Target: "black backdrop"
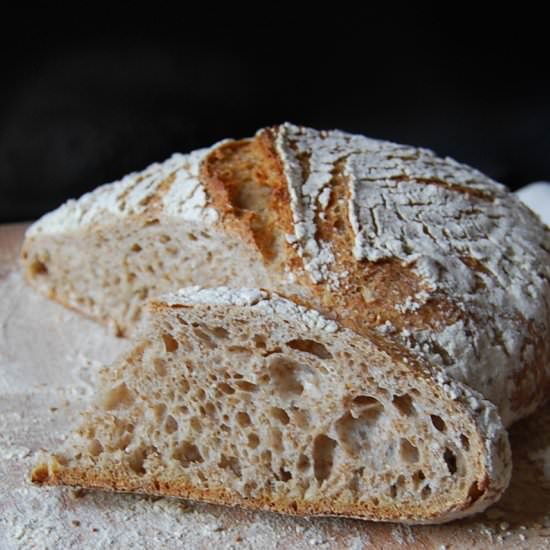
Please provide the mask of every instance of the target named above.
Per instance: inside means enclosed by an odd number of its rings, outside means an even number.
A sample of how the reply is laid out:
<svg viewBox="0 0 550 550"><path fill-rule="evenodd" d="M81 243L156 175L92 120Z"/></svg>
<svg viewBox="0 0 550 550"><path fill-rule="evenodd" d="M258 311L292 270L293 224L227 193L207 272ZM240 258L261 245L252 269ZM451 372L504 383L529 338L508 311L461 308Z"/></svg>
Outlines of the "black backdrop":
<svg viewBox="0 0 550 550"><path fill-rule="evenodd" d="M519 23L514 30L472 24L473 16L455 31L445 19L377 19L366 10L354 11L340 17L329 13L322 26L293 22L291 17L273 18L267 13L262 24L235 26L228 13L226 22L214 28L206 16L177 16L167 12L133 24L113 24L107 30L96 25L44 24L40 13L15 28L4 18L1 32L0 129L0 223L33 219L68 199L178 151L183 152L226 138L250 135L259 127L287 120L320 128L337 128L401 142L425 146L473 165L513 188L541 179L550 179L550 137L549 50L545 29L539 31Z"/></svg>

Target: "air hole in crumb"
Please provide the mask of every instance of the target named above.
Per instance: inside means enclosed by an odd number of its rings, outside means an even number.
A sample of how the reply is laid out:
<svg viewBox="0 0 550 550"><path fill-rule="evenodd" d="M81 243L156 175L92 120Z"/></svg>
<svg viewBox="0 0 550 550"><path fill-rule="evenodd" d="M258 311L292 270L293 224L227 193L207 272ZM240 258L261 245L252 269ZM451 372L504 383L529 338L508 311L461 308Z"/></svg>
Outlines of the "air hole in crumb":
<svg viewBox="0 0 550 550"><path fill-rule="evenodd" d="M257 385L248 381L244 380L241 380L234 383L240 390L248 392L253 392L257 390Z"/></svg>
<svg viewBox="0 0 550 550"><path fill-rule="evenodd" d="M228 395L234 394L235 393L235 389L233 387L226 383L221 383L216 386L220 389L219 390Z"/></svg>
<svg viewBox="0 0 550 550"><path fill-rule="evenodd" d="M153 410L155 417L156 421L159 422L164 416L166 412L167 408L165 404L164 403L160 403L153 406Z"/></svg>
<svg viewBox="0 0 550 550"><path fill-rule="evenodd" d="M430 485L425 485L421 491L421 495L422 499L427 499L431 494L432 493Z"/></svg>
<svg viewBox="0 0 550 550"><path fill-rule="evenodd" d="M284 425L288 424L290 420L288 415L284 409L277 407L272 407L271 410L271 416L280 422Z"/></svg>
<svg viewBox="0 0 550 550"><path fill-rule="evenodd" d="M189 240L196 241L197 239L197 237L192 233L188 233L188 235L187 235Z"/></svg>
<svg viewBox="0 0 550 550"><path fill-rule="evenodd" d="M227 347L227 351L231 353L249 355L253 352L251 350L242 346L232 345Z"/></svg>
<svg viewBox="0 0 550 550"><path fill-rule="evenodd" d="M400 444L400 455L402 460L409 463L416 463L419 459L419 455L418 448L412 444L411 444L409 440L402 438Z"/></svg>
<svg viewBox="0 0 550 550"><path fill-rule="evenodd" d="M281 431L277 428L273 428L270 432L269 439L270 446L274 451L278 453L282 453L283 451L282 435Z"/></svg>
<svg viewBox="0 0 550 550"><path fill-rule="evenodd" d="M407 394L401 395L394 395L392 403L399 411L402 415L406 416L410 416L414 414L415 410L412 402L412 398Z"/></svg>
<svg viewBox="0 0 550 550"><path fill-rule="evenodd" d="M218 346L216 344L209 335L199 328L197 327L193 327L193 331L198 338L210 349L214 349Z"/></svg>
<svg viewBox="0 0 550 550"><path fill-rule="evenodd" d="M248 446L253 449L257 448L260 442L259 438L257 434L251 433L252 434L248 434Z"/></svg>
<svg viewBox="0 0 550 550"><path fill-rule="evenodd" d="M356 397L351 401L356 408L356 413L358 412L359 417L364 420L370 422L375 422L384 410L384 407L380 401L370 396L361 395Z"/></svg>
<svg viewBox="0 0 550 550"><path fill-rule="evenodd" d="M253 336L253 340L256 347L258 348L262 348L262 349L266 347L266 338L262 335L257 334Z"/></svg>
<svg viewBox="0 0 550 550"><path fill-rule="evenodd" d="M461 445L464 450L468 451L470 447L469 439L466 435L462 434L460 436Z"/></svg>
<svg viewBox="0 0 550 550"><path fill-rule="evenodd" d="M221 339L225 339L229 337L229 333L225 328L221 327L212 327L210 330L214 336Z"/></svg>
<svg viewBox="0 0 550 550"><path fill-rule="evenodd" d="M446 425L444 421L440 416L436 415L431 415L431 420L433 425L437 430L441 432L445 432L446 430Z"/></svg>
<svg viewBox="0 0 550 550"><path fill-rule="evenodd" d="M154 368L157 375L164 377L167 373L165 361L160 358L156 357L153 361Z"/></svg>
<svg viewBox="0 0 550 550"><path fill-rule="evenodd" d="M422 470L418 470L413 474L412 479L412 481L415 489L417 489L420 484L424 479L425 481L425 475L423 471Z"/></svg>
<svg viewBox="0 0 550 550"><path fill-rule="evenodd" d="M455 474L457 470L457 462L456 455L448 448L446 448L443 457L447 465L448 470L451 475Z"/></svg>
<svg viewBox="0 0 550 550"><path fill-rule="evenodd" d="M132 440L132 435L129 433L122 435L113 445L114 450L115 449L124 450L129 445Z"/></svg>
<svg viewBox="0 0 550 550"><path fill-rule="evenodd" d="M134 252L139 252L143 249L142 248L139 244L135 243L134 243L131 248L131 251Z"/></svg>
<svg viewBox="0 0 550 550"><path fill-rule="evenodd" d="M103 451L103 447L99 440L95 439L91 440L93 441L90 441L88 449L90 454L95 457L99 456Z"/></svg>
<svg viewBox="0 0 550 550"><path fill-rule="evenodd" d="M45 275L48 273L48 269L45 263L42 262L38 260L34 260L30 265L29 270L29 274L33 277L39 275Z"/></svg>
<svg viewBox="0 0 550 550"><path fill-rule="evenodd" d="M195 397L200 401L204 401L206 397L206 394L203 388L198 388L195 393Z"/></svg>
<svg viewBox="0 0 550 550"><path fill-rule="evenodd" d="M270 450L265 450L261 453L260 457L262 464L269 466L271 466L272 460L272 454Z"/></svg>
<svg viewBox="0 0 550 550"><path fill-rule="evenodd" d="M330 475L332 469L334 457L334 452L338 442L323 434L320 435L316 436L313 443L313 455L314 473L317 480L321 482L327 479Z"/></svg>
<svg viewBox="0 0 550 550"><path fill-rule="evenodd" d="M190 425L192 429L196 432L200 433L202 430L202 426L200 420L195 416L190 419Z"/></svg>
<svg viewBox="0 0 550 550"><path fill-rule="evenodd" d="M168 333L164 333L163 332L162 337L164 343L165 349L168 352L175 352L178 348L178 344L174 337Z"/></svg>
<svg viewBox="0 0 550 550"><path fill-rule="evenodd" d="M292 477L292 476L291 472L290 472L285 469L281 467L279 473L279 477L281 481L285 482L289 481Z"/></svg>
<svg viewBox="0 0 550 550"><path fill-rule="evenodd" d="M397 494L397 486L394 484L393 483L390 487L390 497L392 498L396 498Z"/></svg>
<svg viewBox="0 0 550 550"><path fill-rule="evenodd" d="M294 423L300 428L307 428L309 425L309 417L307 412L300 409L296 407L292 407L292 415Z"/></svg>
<svg viewBox="0 0 550 550"><path fill-rule="evenodd" d="M124 407L131 405L134 401L134 397L132 393L128 388L125 383L121 383L121 384L110 390L105 394L103 401L103 408L106 410L112 410L117 408Z"/></svg>
<svg viewBox="0 0 550 550"><path fill-rule="evenodd" d="M241 411L236 414L236 420L238 424L242 427L246 427L251 425L251 420L249 415L245 412Z"/></svg>
<svg viewBox="0 0 550 550"><path fill-rule="evenodd" d="M178 430L178 424L176 420L170 415L169 414L166 418L164 428L165 426L165 431L169 434L171 434Z"/></svg>
<svg viewBox="0 0 550 550"><path fill-rule="evenodd" d="M165 234L161 234L159 237L160 242L164 244L170 241L171 241L171 237Z"/></svg>
<svg viewBox="0 0 550 550"><path fill-rule="evenodd" d="M369 434L372 428L373 418L369 416L356 418L348 411L334 423L336 433L341 444L347 453L354 455L358 453L361 449L368 445Z"/></svg>
<svg viewBox="0 0 550 550"><path fill-rule="evenodd" d="M370 396L360 395L353 398L352 403L357 406L363 407L364 406L379 405L380 403L378 400Z"/></svg>
<svg viewBox="0 0 550 550"><path fill-rule="evenodd" d="M183 393L187 393L189 391L190 387L190 385L187 379L183 377L179 379L179 385L180 389Z"/></svg>
<svg viewBox="0 0 550 550"><path fill-rule="evenodd" d="M128 458L128 465L136 474L141 475L145 475L144 461L145 463L146 453L144 449L140 447L131 453Z"/></svg>
<svg viewBox="0 0 550 550"><path fill-rule="evenodd" d="M299 457L297 464L297 469L302 472L307 470L308 469L310 465L310 461L308 457L306 455L302 454Z"/></svg>
<svg viewBox="0 0 550 550"><path fill-rule="evenodd" d="M274 389L276 391L284 396L299 395L303 392L303 387L296 375L297 364L283 357L273 357L269 366L269 370Z"/></svg>
<svg viewBox="0 0 550 550"><path fill-rule="evenodd" d="M203 458L196 446L188 441L184 441L173 451L173 458L179 461L184 468L188 467L192 463L203 463Z"/></svg>
<svg viewBox="0 0 550 550"><path fill-rule="evenodd" d="M479 483L477 482L473 482L468 492L468 495L472 503L476 501L483 495L485 491L481 488Z"/></svg>
<svg viewBox="0 0 550 550"><path fill-rule="evenodd" d="M237 477L241 478L241 468L240 463L237 457L229 456L229 457L222 453L218 466L223 469L230 470Z"/></svg>
<svg viewBox="0 0 550 550"><path fill-rule="evenodd" d="M216 409L215 405L211 402L206 402L204 406L206 412L209 417L213 418L215 417L217 412Z"/></svg>
<svg viewBox="0 0 550 550"><path fill-rule="evenodd" d="M286 343L290 348L307 353L314 355L321 359L331 359L332 355L324 345L320 343L313 340L307 339L294 339Z"/></svg>

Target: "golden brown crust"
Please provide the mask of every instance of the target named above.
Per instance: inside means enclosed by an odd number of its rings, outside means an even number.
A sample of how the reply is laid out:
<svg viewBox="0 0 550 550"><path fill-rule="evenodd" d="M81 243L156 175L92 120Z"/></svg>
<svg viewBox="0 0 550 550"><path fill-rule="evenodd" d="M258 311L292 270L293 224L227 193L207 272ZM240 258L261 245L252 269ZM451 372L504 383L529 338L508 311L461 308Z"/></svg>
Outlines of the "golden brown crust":
<svg viewBox="0 0 550 550"><path fill-rule="evenodd" d="M264 492L260 497L243 497L236 492L220 487L201 487L188 483L184 478L164 480L160 478L147 479L129 474L122 466L114 467L108 471L90 468L86 469L62 466L54 460L53 464L38 464L31 473L31 483L44 486L67 486L91 488L117 492L140 493L163 496L169 496L200 501L227 506L239 506L252 510L263 510L297 516L335 516L382 521L419 522L431 523L440 520L448 514L466 511L482 497L490 487L490 479L486 475L472 485L464 501L446 509L441 508L429 510L420 501L404 510L402 506L397 506L390 501L373 506L368 502L352 505L325 498L311 502L301 499L292 499L282 496L274 497Z"/></svg>
<svg viewBox="0 0 550 550"><path fill-rule="evenodd" d="M214 149L202 163L201 176L205 183L206 190L219 214L225 229L234 233L257 247L266 262L274 262L281 248L279 225L277 214L282 204L288 204L288 194L280 179L282 175L277 169L272 157L264 156L257 140L242 140L234 142L227 142Z"/></svg>

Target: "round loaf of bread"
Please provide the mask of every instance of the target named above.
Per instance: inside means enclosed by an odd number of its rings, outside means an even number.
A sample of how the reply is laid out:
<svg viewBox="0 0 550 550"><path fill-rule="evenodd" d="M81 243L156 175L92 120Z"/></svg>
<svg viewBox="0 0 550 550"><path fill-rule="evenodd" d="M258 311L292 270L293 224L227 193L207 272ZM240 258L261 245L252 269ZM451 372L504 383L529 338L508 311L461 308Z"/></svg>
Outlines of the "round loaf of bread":
<svg viewBox="0 0 550 550"><path fill-rule="evenodd" d="M190 285L265 288L283 295L367 337L374 335L446 372L448 376L475 389L497 405L505 426L530 413L546 399L550 389L550 229L506 189L476 170L428 151L336 131L321 131L285 124L259 131L254 138L227 142L188 155L179 155L66 204L31 226L21 255L30 283L47 295L98 320L113 323L121 333L130 333L139 321L146 298Z"/></svg>

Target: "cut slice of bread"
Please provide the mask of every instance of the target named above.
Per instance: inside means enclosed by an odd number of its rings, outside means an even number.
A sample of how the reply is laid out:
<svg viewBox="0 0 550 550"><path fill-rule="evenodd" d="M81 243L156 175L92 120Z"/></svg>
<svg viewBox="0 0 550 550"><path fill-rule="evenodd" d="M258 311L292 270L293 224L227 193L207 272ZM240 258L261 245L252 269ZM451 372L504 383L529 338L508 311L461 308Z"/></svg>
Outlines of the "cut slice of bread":
<svg viewBox="0 0 550 550"><path fill-rule="evenodd" d="M31 477L36 484L59 484L175 496L292 514L348 516L373 520L418 523L444 522L480 511L498 499L510 480L511 460L508 438L495 406L464 384L449 380L442 370L426 363L375 333L361 335L292 301L264 290L190 287L150 302L150 315L132 351L103 372L98 401L84 416L84 421L65 448L36 467Z"/></svg>

